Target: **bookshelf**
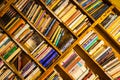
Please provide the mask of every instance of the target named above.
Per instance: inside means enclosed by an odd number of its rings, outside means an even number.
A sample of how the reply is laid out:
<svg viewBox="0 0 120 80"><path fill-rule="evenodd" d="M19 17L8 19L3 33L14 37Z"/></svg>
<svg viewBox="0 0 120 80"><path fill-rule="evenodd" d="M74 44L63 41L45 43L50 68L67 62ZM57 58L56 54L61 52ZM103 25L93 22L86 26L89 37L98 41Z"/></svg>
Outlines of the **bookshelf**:
<svg viewBox="0 0 120 80"><path fill-rule="evenodd" d="M120 13L118 4L114 4L116 3L111 0L3 0L0 5L1 7L4 3L4 8L0 10L0 38L1 36L0 43L0 58L4 63L15 75L14 79L16 78L19 80L19 78L23 80L35 79L42 80L52 80L56 79L63 80L82 80L80 79L87 80L85 79L94 80L119 80L120 74L119 76L120 66L120 28L119 24L120 20L119 17ZM104 26L109 25L106 27L112 27L110 31ZM7 46L11 43L15 45L11 46ZM114 65L110 67L110 63ZM9 55L6 58L5 55ZM107 21L109 24L106 23L106 19ZM115 25L116 26L112 26L112 24ZM6 48L5 52L4 46ZM0 67L2 64L0 62ZM113 17L114 19L110 18ZM113 33L115 34L110 34ZM13 47L18 47L16 48Z"/></svg>

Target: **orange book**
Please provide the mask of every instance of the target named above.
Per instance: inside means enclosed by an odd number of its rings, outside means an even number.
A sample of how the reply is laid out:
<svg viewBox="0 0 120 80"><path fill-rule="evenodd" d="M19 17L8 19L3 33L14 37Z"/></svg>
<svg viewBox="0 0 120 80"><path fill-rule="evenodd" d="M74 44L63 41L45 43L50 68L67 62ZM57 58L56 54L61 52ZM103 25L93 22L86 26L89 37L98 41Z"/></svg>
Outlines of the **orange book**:
<svg viewBox="0 0 120 80"><path fill-rule="evenodd" d="M0 44L4 38L8 36L5 34L4 33L0 39Z"/></svg>
<svg viewBox="0 0 120 80"><path fill-rule="evenodd" d="M77 17L81 14L80 10L76 11L65 23L68 27L76 18L79 18Z"/></svg>
<svg viewBox="0 0 120 80"><path fill-rule="evenodd" d="M56 22L53 26L52 29L51 29L46 37L47 37L49 40L57 28L59 24L59 22L57 20Z"/></svg>
<svg viewBox="0 0 120 80"><path fill-rule="evenodd" d="M9 32L10 36L21 24L25 24L25 22L21 17L20 20L14 25L10 28Z"/></svg>
<svg viewBox="0 0 120 80"><path fill-rule="evenodd" d="M69 71L69 70L77 64L81 59L80 57L76 57L75 60L74 60L65 68L68 73Z"/></svg>

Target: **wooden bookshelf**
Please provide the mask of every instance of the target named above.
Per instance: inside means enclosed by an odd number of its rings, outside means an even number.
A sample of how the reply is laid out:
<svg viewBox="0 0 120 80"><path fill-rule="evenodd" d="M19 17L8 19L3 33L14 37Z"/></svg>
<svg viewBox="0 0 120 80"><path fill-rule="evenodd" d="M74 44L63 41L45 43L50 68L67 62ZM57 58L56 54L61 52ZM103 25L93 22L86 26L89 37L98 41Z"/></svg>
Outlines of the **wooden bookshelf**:
<svg viewBox="0 0 120 80"><path fill-rule="evenodd" d="M62 19L59 15L63 10L64 9L62 9L60 13L56 14L55 11L57 9L61 6L57 6L57 8L55 8L55 10L51 9L50 5L47 5L44 1L46 0L33 0L34 2L31 1L33 5L41 6L39 12L41 11L45 11L45 15L47 15L51 17L51 20L57 19L56 20L59 24L57 25L61 27L60 28L56 34L55 33L55 32L55 30L51 37L49 40L45 34L46 31L43 33L39 30L43 28L38 29L37 27L41 26L44 21L45 21L46 17L44 16L35 23L35 21L33 22L32 23L30 18L29 20L29 16L33 16L35 14L31 15L29 13L31 12L28 13L29 15L24 14L23 11L26 6L25 6L22 11L22 6L18 5L21 2L17 3L18 2L15 0L4 0L5 6L0 12L0 27L3 31L4 33L8 35L13 42L24 52L23 54L28 56L30 60L34 62L40 69L41 73L42 72L37 79L40 80L47 80L48 76L50 76L51 73L54 72L54 68L59 74L59 76L66 80L68 79L70 80L74 80L73 76L66 72L65 68L63 68L60 64L60 63L69 52L73 49L75 50L79 57L80 56L85 62L85 63L92 72L99 77L99 80L113 80L112 76L109 75L108 71L105 70L102 65L98 64L100 63L96 61L83 46L83 44L85 41L81 44L80 43L81 40L85 37L87 33L93 30L97 35L98 36L98 40L103 40L105 45L109 46L112 50L114 52L114 56L118 58L119 61L120 59L120 42L119 42L113 38L115 37L113 36L108 32L106 30L102 24L102 23L110 14L110 13L119 15L120 17L120 3L115 3L120 1L118 0L113 0L115 1L109 0L98 0L100 1L104 4L91 12L87 11L87 9L82 6L77 0L68 0L68 3L64 8L67 8L69 4L72 4L72 6L75 6L76 12L79 11L81 12L79 16L77 17L80 17L80 15L84 15L86 16L85 19L81 21L79 25L72 24L77 18L72 22L68 25ZM32 52L26 46L25 48L25 43L18 42L17 39L15 39L13 35L9 33L9 30L5 29L4 26L10 22L7 22L12 20L4 21L4 18L7 13L8 16L9 17L7 18L13 19L13 17L17 17L22 19L26 22L24 23L27 24L31 27L28 29L32 30L38 34L42 40L46 42L44 43L56 52L53 53L57 53L57 57L55 57L47 67L43 67L45 66L37 59L41 54L43 58L42 59L46 57L47 54L44 55L42 54L42 53L46 52L47 48L42 52L39 54L37 52L35 57ZM24 80L24 77L20 74L21 73L14 68L10 63L11 62L6 62L2 56L0 56L0 60L1 58L5 63L20 79ZM106 3L107 7L105 11L98 16L96 17L92 15L95 13L101 9L101 7L105 5ZM87 27L85 28L81 31L78 28L85 22ZM57 41L59 36L61 40L63 36L64 37L64 34L68 34L62 39L64 40L59 42L61 42L56 45L56 41ZM69 43L68 37L68 36L72 36L72 37L74 40L73 41ZM35 16L34 20L37 20L38 17L41 17L41 15L37 13L35 13L39 15ZM39 47L40 43L37 47L34 48L35 51L34 54L43 44ZM50 23L50 20L48 25L47 23L47 30L52 23L52 20ZM58 3L57 5L59 5L63 4L65 0L61 1L61 4ZM40 26L40 20L44 17L43 21ZM70 25L74 25L72 27L77 26L71 30ZM25 0L24 3L26 3L27 6L29 1ZM52 42L51 38L52 38L54 34L56 35L55 36ZM10 14L10 10L12 9L13 10L12 14ZM76 34L74 29L78 30L78 32L76 32ZM66 50L62 51L62 48L63 50L65 45L65 49ZM62 31L63 29L66 33L64 33ZM0 46L0 51L1 51L1 47L3 46ZM39 7L36 7L36 11L37 9ZM66 14L64 12L64 14L62 17ZM36 28L36 26L37 22L38 24ZM106 52L109 53L113 53L111 52ZM50 29L51 30L53 27L50 28ZM29 39L25 41L27 42ZM44 63L45 64L47 61L44 62ZM17 6L16 7L16 2L17 4ZM12 15L13 16L10 16L8 15ZM18 29L14 30L17 31ZM1 55L3 53L0 53L0 54ZM49 58L51 58L52 57L47 57ZM54 2L54 0L53 0L53 4ZM30 7L33 8L33 7L34 6ZM44 12L40 13L43 14L43 13ZM54 22L53 26L55 24ZM0 44L2 41L0 38L1 41ZM66 42L64 43L62 43L62 42ZM50 52L51 51L47 52L50 53ZM84 21L85 20L86 18L86 21ZM61 37L60 35L61 32ZM24 0L20 0L22 1ZM56 30L57 31L57 27Z"/></svg>

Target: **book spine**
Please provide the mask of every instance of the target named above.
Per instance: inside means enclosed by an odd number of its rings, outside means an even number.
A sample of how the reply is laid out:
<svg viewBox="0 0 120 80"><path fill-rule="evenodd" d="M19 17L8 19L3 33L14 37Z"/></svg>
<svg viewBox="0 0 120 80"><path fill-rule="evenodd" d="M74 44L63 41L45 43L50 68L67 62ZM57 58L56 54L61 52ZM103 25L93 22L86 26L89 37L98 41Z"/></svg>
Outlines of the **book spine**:
<svg viewBox="0 0 120 80"><path fill-rule="evenodd" d="M51 23L44 34L46 37L54 24L55 24L56 20L57 19L53 19Z"/></svg>
<svg viewBox="0 0 120 80"><path fill-rule="evenodd" d="M17 46L14 46L10 51L3 56L4 59L6 60L9 56L13 54L13 53L17 48Z"/></svg>
<svg viewBox="0 0 120 80"><path fill-rule="evenodd" d="M40 61L41 65L42 64L47 60L51 57L50 56L56 51L53 49L41 60Z"/></svg>
<svg viewBox="0 0 120 80"><path fill-rule="evenodd" d="M58 54L57 52L54 52L51 56L43 65L44 67L48 67L50 65L54 58L55 58L59 55Z"/></svg>

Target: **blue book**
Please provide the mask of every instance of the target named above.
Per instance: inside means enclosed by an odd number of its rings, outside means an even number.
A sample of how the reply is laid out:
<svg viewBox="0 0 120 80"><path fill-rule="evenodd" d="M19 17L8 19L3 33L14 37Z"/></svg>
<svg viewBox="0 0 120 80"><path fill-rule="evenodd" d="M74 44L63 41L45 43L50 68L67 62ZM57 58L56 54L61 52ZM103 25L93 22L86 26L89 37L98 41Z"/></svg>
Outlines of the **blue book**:
<svg viewBox="0 0 120 80"><path fill-rule="evenodd" d="M98 16L101 16L104 11L108 9L109 6L106 4L104 6L94 13L93 14L92 16L96 19L100 17Z"/></svg>
<svg viewBox="0 0 120 80"><path fill-rule="evenodd" d="M81 5L84 7L85 6L93 0L89 0L87 1Z"/></svg>
<svg viewBox="0 0 120 80"><path fill-rule="evenodd" d="M46 0L45 4L46 2L47 6L52 0Z"/></svg>
<svg viewBox="0 0 120 80"><path fill-rule="evenodd" d="M49 67L52 63L52 60L58 56L58 53L56 52L54 52L47 61L46 60L44 64L43 62L43 66L45 67Z"/></svg>
<svg viewBox="0 0 120 80"><path fill-rule="evenodd" d="M53 19L45 32L44 35L47 36L47 35L52 28L52 27L56 21L56 19Z"/></svg>
<svg viewBox="0 0 120 80"><path fill-rule="evenodd" d="M48 60L51 56L51 54L52 56L55 51L53 48L44 58L39 61L41 64L42 64Z"/></svg>

